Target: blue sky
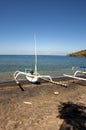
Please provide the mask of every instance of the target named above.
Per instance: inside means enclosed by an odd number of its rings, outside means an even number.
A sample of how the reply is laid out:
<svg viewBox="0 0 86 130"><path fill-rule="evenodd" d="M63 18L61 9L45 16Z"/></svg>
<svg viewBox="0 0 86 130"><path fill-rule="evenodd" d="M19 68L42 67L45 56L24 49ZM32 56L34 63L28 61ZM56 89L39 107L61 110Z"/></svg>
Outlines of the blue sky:
<svg viewBox="0 0 86 130"><path fill-rule="evenodd" d="M37 49L37 53L40 54L62 55L65 55L72 52L80 50L86 49L86 0L0 0L0 54L34 54L34 33L36 33Z"/></svg>

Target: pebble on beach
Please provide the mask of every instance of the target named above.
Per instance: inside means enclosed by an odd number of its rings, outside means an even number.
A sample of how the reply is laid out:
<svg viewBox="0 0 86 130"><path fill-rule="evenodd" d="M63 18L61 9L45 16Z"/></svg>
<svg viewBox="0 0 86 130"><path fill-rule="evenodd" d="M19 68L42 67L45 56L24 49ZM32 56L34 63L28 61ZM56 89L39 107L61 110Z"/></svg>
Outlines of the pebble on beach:
<svg viewBox="0 0 86 130"><path fill-rule="evenodd" d="M54 92L55 95L58 95L60 93L58 92Z"/></svg>

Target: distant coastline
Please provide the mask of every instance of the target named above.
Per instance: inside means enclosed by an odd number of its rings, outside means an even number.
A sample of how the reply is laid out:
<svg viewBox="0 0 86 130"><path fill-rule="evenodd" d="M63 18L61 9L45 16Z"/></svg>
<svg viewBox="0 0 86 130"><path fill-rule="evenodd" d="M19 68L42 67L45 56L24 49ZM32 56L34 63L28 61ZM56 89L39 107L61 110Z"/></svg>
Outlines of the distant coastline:
<svg viewBox="0 0 86 130"><path fill-rule="evenodd" d="M68 54L68 56L76 56L79 57L77 56L82 57L86 57L86 50L80 50L82 51L78 51L73 53Z"/></svg>

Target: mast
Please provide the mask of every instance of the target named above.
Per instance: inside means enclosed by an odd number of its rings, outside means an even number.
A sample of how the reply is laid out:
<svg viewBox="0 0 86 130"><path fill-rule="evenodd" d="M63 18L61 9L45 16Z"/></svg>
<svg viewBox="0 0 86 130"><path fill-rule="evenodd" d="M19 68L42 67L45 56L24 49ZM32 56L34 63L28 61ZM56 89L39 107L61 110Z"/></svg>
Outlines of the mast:
<svg viewBox="0 0 86 130"><path fill-rule="evenodd" d="M34 72L36 76L37 74L37 55L36 42L36 35L34 34L35 47L35 69Z"/></svg>

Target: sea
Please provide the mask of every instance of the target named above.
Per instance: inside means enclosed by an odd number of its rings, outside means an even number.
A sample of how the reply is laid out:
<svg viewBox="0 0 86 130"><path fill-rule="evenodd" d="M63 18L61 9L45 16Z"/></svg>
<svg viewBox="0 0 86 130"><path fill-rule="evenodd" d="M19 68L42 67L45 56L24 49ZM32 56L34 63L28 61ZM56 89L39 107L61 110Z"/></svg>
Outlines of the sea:
<svg viewBox="0 0 86 130"><path fill-rule="evenodd" d="M46 75L51 75L52 77L56 77L63 76L63 74L73 74L76 70L80 68L80 66L86 66L86 58L84 57L75 57L63 56L47 55L39 55L37 56L37 60L38 74L39 72L42 76L43 74ZM34 71L35 57L34 55L0 55L0 81L2 81L13 80L13 76L14 72L18 70L21 71L25 72L26 70L29 71L31 69L33 69Z"/></svg>

